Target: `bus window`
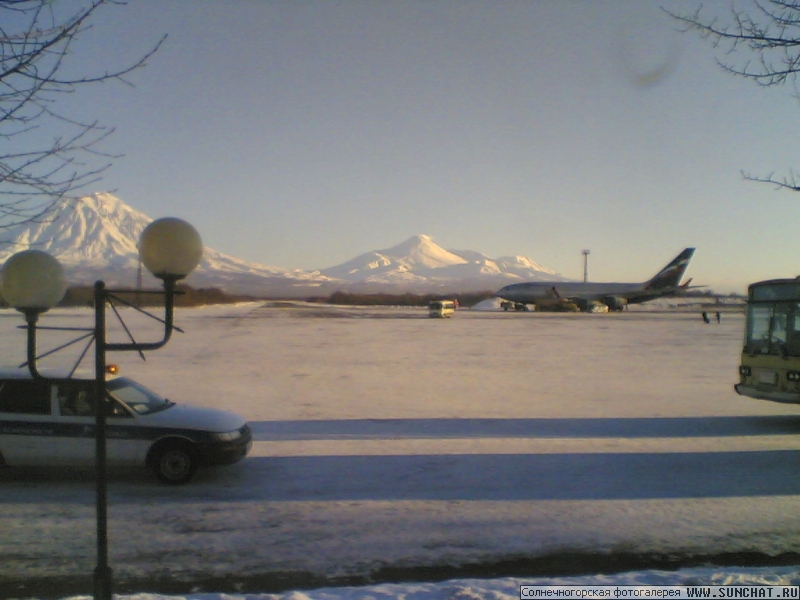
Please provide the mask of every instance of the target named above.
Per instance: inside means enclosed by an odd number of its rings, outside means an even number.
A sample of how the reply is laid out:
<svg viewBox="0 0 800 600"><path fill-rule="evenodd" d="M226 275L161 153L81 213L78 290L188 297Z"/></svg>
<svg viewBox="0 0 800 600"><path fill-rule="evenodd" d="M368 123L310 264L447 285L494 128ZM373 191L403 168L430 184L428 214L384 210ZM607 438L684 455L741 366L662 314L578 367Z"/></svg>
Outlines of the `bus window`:
<svg viewBox="0 0 800 600"><path fill-rule="evenodd" d="M766 305L756 305L751 307L748 313L748 317L744 352L751 354L784 354L788 350L800 357L800 312L800 308L797 304L781 303L770 306Z"/></svg>
<svg viewBox="0 0 800 600"><path fill-rule="evenodd" d="M781 344L786 342L786 336L787 316L785 312L781 311L780 306L776 308L775 314L772 316L771 337L772 344Z"/></svg>
<svg viewBox="0 0 800 600"><path fill-rule="evenodd" d="M752 354L765 352L769 345L770 318L772 311L771 306L753 306L748 314L747 331L746 338L745 351Z"/></svg>

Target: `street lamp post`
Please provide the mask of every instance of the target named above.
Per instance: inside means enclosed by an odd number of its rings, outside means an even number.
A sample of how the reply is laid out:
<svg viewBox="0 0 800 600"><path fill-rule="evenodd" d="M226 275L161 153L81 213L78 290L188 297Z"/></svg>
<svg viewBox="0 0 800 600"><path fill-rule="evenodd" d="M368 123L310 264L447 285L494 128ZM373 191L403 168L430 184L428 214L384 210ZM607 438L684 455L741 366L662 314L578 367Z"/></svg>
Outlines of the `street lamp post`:
<svg viewBox="0 0 800 600"><path fill-rule="evenodd" d="M101 280L96 283L94 289L95 323L89 333L77 339L92 338L95 348L95 408L97 563L94 573L94 599L99 600L112 600L112 571L108 562L107 500L106 353L110 351L146 351L161 348L168 342L174 329L173 320L175 284L194 270L202 258L202 242L198 233L191 225L179 219L165 218L152 222L142 233L139 244L141 261L149 271L163 282L163 292L154 292L164 295L164 315L162 319L137 309L164 324L163 338L154 342L137 342L131 337L130 343L107 343L106 338L106 305L116 300L124 304L129 304L115 295L118 291L107 289ZM62 298L66 288L62 267L53 256L37 250L28 250L13 255L5 264L2 276L2 294L8 303L25 315L27 332L27 366L35 379L47 379L37 370L36 333L39 316L57 304ZM50 354L67 346L71 343L46 353Z"/></svg>
<svg viewBox="0 0 800 600"><path fill-rule="evenodd" d="M591 251L587 249L582 250L583 260L584 271L583 278L584 283L588 282L588 257Z"/></svg>

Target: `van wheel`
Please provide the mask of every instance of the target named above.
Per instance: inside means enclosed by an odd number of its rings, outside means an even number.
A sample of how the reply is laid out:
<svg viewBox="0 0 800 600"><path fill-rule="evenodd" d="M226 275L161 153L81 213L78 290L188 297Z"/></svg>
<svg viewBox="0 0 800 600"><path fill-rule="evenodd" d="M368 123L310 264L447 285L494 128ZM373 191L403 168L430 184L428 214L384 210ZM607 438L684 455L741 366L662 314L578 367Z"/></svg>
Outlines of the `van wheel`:
<svg viewBox="0 0 800 600"><path fill-rule="evenodd" d="M163 483L174 485L179 485L184 484L190 481L194 475L197 469L197 462L190 449L184 444L168 444L157 450L153 462L153 466L156 477Z"/></svg>

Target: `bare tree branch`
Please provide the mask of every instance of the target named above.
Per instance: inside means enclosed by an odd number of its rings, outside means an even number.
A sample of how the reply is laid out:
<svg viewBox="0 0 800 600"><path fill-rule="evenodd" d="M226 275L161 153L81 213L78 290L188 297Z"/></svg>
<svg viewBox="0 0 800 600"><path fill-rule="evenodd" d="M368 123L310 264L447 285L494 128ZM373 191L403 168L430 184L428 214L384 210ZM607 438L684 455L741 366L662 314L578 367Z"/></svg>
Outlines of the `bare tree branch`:
<svg viewBox="0 0 800 600"><path fill-rule="evenodd" d="M726 19L715 16L706 17L701 6L693 14L681 14L665 11L680 23L685 31L695 31L703 38L709 40L713 46L723 52L726 58L718 60L720 66L731 74L751 79L763 86L779 85L796 76L800 71L800 2L793 0L764 0L752 2L752 13L748 14L732 5Z"/></svg>
<svg viewBox="0 0 800 600"><path fill-rule="evenodd" d="M792 83L797 87L798 74L800 74L800 0L752 0L749 12L740 8L741 2L731 1L728 12L724 15L705 13L702 5L691 14L681 14L664 10L679 23L683 31L694 31L723 54L717 60L720 67L730 74L748 79L763 87L769 87ZM767 176L754 176L742 171L745 180L773 184L779 189L800 191L800 179L795 172L790 172L786 177L776 178L773 173Z"/></svg>
<svg viewBox="0 0 800 600"><path fill-rule="evenodd" d="M742 175L745 180L763 183L769 183L775 185L777 189L787 189L793 191L800 191L800 179L797 174L793 171L786 177L779 179L775 178L773 173L765 177L761 176L755 176L742 171Z"/></svg>
<svg viewBox="0 0 800 600"><path fill-rule="evenodd" d="M164 37L137 60L121 68L100 73L76 73L67 69L74 45L91 26L91 18L107 5L125 4L116 0L87 0L81 4L68 0L0 0L0 230L26 222L42 220L59 203L75 195L80 189L97 182L116 156L102 152L101 145L114 130L95 121L77 120L60 111L58 101L62 94L69 94L86 85L114 80L129 84L123 77L143 67L164 42ZM49 143L41 141L43 132L52 137ZM97 157L104 160L97 165Z"/></svg>

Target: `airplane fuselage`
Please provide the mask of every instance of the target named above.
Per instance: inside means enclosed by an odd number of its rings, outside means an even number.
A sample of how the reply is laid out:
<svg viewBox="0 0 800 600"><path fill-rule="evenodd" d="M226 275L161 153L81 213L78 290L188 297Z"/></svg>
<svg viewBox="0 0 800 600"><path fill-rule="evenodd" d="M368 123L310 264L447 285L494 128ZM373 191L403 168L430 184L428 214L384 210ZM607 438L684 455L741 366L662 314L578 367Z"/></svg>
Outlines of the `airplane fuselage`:
<svg viewBox="0 0 800 600"><path fill-rule="evenodd" d="M514 302L533 303L544 300L570 299L571 300L580 299L588 301L599 301L602 297L611 296L628 295L642 290L642 285L635 283L605 283L561 282L527 282L506 286L497 292L498 296Z"/></svg>
<svg viewBox="0 0 800 600"><path fill-rule="evenodd" d="M541 308L557 306L561 303L573 302L581 311L590 311L593 305L599 304L604 305L611 310L622 310L626 305L646 301L656 297L652 293L648 294L643 290L643 284L629 283L593 283L571 282L566 283L546 282L529 282L506 286L496 293L499 297L519 303L536 305Z"/></svg>
<svg viewBox="0 0 800 600"><path fill-rule="evenodd" d="M686 290L688 283L681 287L680 282L694 253L695 248L686 248L651 279L641 283L550 282L527 282L508 285L497 292L497 296L516 303L545 305L563 302L574 302L583 310L589 310L592 304L603 304L612 310L620 310L628 304L645 302L661 297L678 295Z"/></svg>

